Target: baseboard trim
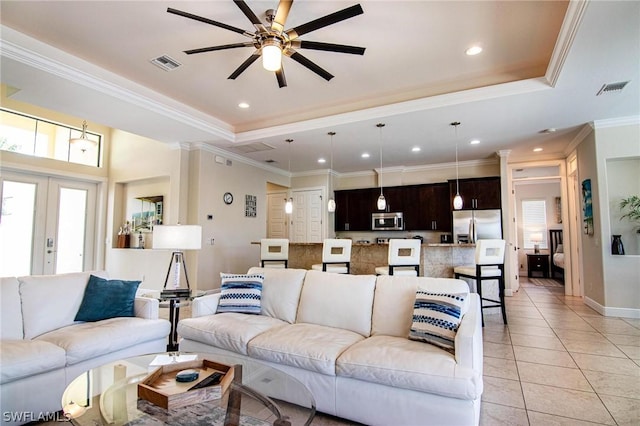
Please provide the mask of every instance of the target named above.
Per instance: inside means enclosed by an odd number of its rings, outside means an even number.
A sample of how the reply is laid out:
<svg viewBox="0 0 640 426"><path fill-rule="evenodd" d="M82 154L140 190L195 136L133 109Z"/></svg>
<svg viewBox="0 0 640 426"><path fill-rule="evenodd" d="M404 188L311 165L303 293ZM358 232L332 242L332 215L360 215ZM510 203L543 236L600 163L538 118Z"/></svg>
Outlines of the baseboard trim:
<svg viewBox="0 0 640 426"><path fill-rule="evenodd" d="M585 296L584 300L585 304L595 310L602 315L607 317L611 317L632 318L636 319L640 318L640 309L629 308L625 308L607 307L600 304L592 299Z"/></svg>

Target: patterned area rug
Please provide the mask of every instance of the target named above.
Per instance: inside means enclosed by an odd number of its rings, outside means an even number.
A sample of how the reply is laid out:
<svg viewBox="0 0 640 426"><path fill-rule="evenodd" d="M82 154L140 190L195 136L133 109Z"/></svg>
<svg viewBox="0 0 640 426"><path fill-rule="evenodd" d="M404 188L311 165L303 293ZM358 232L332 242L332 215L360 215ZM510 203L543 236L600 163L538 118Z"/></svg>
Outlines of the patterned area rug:
<svg viewBox="0 0 640 426"><path fill-rule="evenodd" d="M544 278L528 278L529 282L537 286L552 287L563 287L563 283L560 282L554 279Z"/></svg>

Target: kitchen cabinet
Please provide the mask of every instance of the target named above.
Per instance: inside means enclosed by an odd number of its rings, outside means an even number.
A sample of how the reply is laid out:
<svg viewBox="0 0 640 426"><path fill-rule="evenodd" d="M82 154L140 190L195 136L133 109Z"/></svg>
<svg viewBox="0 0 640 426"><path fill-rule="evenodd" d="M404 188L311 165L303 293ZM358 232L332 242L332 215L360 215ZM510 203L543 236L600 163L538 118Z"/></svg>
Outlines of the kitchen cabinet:
<svg viewBox="0 0 640 426"><path fill-rule="evenodd" d="M371 231L371 213L378 210L374 210L379 192L371 188L364 189L348 190L335 191L336 210L335 211L335 231Z"/></svg>
<svg viewBox="0 0 640 426"><path fill-rule="evenodd" d="M449 205L449 187L447 183L432 184L408 186L403 187L405 192L404 207L405 229L410 231L415 230L423 230L451 232L451 211Z"/></svg>
<svg viewBox="0 0 640 426"><path fill-rule="evenodd" d="M497 209L501 208L501 192L500 177L486 177L482 178L459 179L459 192L463 199L463 210L484 209ZM456 180L450 180L449 185L450 199L449 204L453 210L452 200L456 193Z"/></svg>

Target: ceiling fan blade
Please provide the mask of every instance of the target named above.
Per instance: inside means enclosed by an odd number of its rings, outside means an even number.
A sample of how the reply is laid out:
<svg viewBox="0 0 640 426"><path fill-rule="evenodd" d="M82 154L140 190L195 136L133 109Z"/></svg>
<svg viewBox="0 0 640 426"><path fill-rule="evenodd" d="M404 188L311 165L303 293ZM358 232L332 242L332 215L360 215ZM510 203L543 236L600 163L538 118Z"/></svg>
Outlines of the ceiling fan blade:
<svg viewBox="0 0 640 426"><path fill-rule="evenodd" d="M318 42L302 40L296 40L292 42L292 47L296 48L297 47L305 49L325 51L352 54L363 55L365 51L365 48L361 47L346 45Z"/></svg>
<svg viewBox="0 0 640 426"><path fill-rule="evenodd" d="M229 79L235 79L243 72L254 62L261 56L259 52L260 51L256 51L235 70L228 78Z"/></svg>
<svg viewBox="0 0 640 426"><path fill-rule="evenodd" d="M328 81L332 79L334 76L310 60L297 52L292 52L289 56L294 60L317 74L323 78Z"/></svg>
<svg viewBox="0 0 640 426"><path fill-rule="evenodd" d="M279 33L283 31L293 0L280 0L276 13L275 17L271 25L271 29Z"/></svg>
<svg viewBox="0 0 640 426"><path fill-rule="evenodd" d="M242 47L251 47L255 45L251 42L244 43L236 43L209 47L187 50L183 52L189 55L193 54L202 53L221 50L237 48Z"/></svg>
<svg viewBox="0 0 640 426"><path fill-rule="evenodd" d="M296 27L287 31L286 32L290 39L292 40L302 35L316 30L336 23L353 17L364 13L360 4L357 4L309 22Z"/></svg>
<svg viewBox="0 0 640 426"><path fill-rule="evenodd" d="M240 9L249 20L255 25L263 25L262 21L258 18L248 5L242 0L234 0L234 2Z"/></svg>
<svg viewBox="0 0 640 426"><path fill-rule="evenodd" d="M287 85L285 76L284 71L282 66L278 71L275 72L276 77L278 82L279 88L286 87Z"/></svg>
<svg viewBox="0 0 640 426"><path fill-rule="evenodd" d="M201 22L216 26L231 31L248 36L253 38L254 34L248 32L242 29L235 27L193 14L175 9L171 8L167 8L167 12L173 14L195 20Z"/></svg>

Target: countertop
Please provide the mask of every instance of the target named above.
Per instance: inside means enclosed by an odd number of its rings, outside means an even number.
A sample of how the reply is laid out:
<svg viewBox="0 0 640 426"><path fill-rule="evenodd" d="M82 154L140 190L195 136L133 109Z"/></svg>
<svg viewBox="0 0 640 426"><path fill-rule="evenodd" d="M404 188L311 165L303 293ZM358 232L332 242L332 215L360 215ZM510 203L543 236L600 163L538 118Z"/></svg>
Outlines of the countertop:
<svg viewBox="0 0 640 426"><path fill-rule="evenodd" d="M423 243L422 246L425 247L463 247L475 247L475 243ZM301 246L322 246L323 243L319 242L290 242L290 245ZM388 246L388 243L380 244L376 243L372 243L354 242L351 246ZM254 241L250 243L259 245L260 241Z"/></svg>

